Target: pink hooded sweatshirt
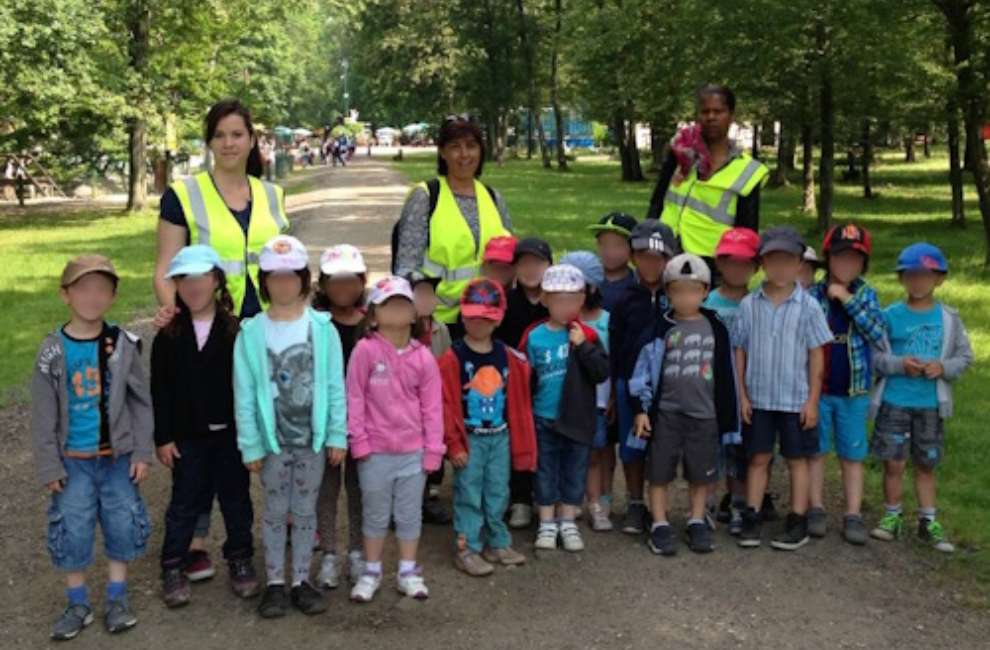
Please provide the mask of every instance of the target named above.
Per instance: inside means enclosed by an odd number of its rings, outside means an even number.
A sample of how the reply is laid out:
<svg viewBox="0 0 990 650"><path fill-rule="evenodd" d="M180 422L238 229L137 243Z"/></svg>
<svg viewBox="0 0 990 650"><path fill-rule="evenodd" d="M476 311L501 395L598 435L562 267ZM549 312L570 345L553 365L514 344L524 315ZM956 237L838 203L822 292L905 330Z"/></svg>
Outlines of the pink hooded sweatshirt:
<svg viewBox="0 0 990 650"><path fill-rule="evenodd" d="M423 469L430 472L439 469L446 450L443 436L442 383L437 363L430 349L415 340L402 350L397 350L393 344L375 332L357 343L350 358L346 375L349 449L355 460L374 454L402 454L423 451Z"/></svg>

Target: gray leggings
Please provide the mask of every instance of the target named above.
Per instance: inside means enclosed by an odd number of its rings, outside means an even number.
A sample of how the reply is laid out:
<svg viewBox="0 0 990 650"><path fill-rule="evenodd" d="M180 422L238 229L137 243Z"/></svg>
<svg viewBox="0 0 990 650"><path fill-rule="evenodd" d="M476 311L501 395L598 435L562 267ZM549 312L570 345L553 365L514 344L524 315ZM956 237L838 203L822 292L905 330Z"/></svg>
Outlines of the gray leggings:
<svg viewBox="0 0 990 650"><path fill-rule="evenodd" d="M387 535L390 519L394 519L396 527L396 537L401 540L414 540L419 538L421 533L423 493L427 476L422 469L422 452L407 454L373 454L358 463L363 509L363 535L370 538L383 538Z"/></svg>
<svg viewBox="0 0 990 650"><path fill-rule="evenodd" d="M358 475L357 462L348 453L345 465L336 467L326 466L317 504L317 516L321 550L325 553L336 553L337 522L338 504L343 482L347 494L348 538L347 551L362 551L362 505L361 490Z"/></svg>
<svg viewBox="0 0 990 650"><path fill-rule="evenodd" d="M293 586L308 580L316 527L316 501L325 466L325 453L314 452L311 448L287 447L280 454L265 456L261 472L261 481L264 492L264 513L262 519L262 537L264 544L267 578L268 584L284 583L287 520L290 511L292 515L292 544Z"/></svg>

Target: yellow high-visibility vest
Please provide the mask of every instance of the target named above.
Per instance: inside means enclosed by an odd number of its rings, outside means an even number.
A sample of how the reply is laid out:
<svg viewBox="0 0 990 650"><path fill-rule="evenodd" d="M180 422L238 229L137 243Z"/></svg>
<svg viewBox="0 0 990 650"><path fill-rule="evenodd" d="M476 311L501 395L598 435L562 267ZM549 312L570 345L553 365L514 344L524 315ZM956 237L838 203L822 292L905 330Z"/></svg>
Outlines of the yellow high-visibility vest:
<svg viewBox="0 0 990 650"><path fill-rule="evenodd" d="M437 287L439 304L434 315L437 320L449 324L455 323L458 319L460 298L469 281L479 275L485 247L491 238L511 234L504 227L495 203L485 185L478 181L474 182L479 218L479 239L476 245L469 227L457 204L453 193L444 177L439 177L439 192L436 207L429 221L429 245L421 270L425 275L442 280ZM418 185L428 192L425 182Z"/></svg>
<svg viewBox="0 0 990 650"><path fill-rule="evenodd" d="M734 226L738 198L747 196L758 186L765 184L769 171L766 166L745 153L732 160L706 180L699 180L697 169L693 167L687 177L678 184L671 183L665 196L661 220L669 226L679 238L683 251L701 256L714 257L716 247L723 233Z"/></svg>
<svg viewBox="0 0 990 650"><path fill-rule="evenodd" d="M217 189L209 172L202 172L171 184L183 209L190 236L190 244L202 244L212 246L220 256L226 276L228 289L233 299L235 315L239 315L245 298L248 276L250 276L260 298L258 256L265 243L289 228L284 209L284 194L281 187L248 175L251 194L251 211L248 231L246 236Z"/></svg>

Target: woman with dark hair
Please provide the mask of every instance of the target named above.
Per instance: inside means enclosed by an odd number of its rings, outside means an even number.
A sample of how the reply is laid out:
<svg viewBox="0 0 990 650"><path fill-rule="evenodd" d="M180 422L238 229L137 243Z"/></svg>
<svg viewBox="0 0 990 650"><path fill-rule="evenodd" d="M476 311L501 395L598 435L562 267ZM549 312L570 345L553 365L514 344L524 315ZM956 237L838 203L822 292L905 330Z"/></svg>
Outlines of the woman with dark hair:
<svg viewBox="0 0 990 650"><path fill-rule="evenodd" d="M715 251L722 234L733 227L745 227L758 231L760 190L768 178L768 168L742 151L727 137L734 118L736 99L731 89L722 85L707 84L696 92L697 121L680 130L671 141L650 205L648 219L660 219L674 230L684 251L704 257L712 267Z"/></svg>
<svg viewBox="0 0 990 650"><path fill-rule="evenodd" d="M261 179L263 164L259 145L248 109L236 99L226 99L213 105L206 116L205 139L214 160L212 171L205 171L175 182L162 194L158 232L158 251L153 287L160 307L154 323L159 327L167 325L175 314L175 285L165 277L169 261L186 244L204 244L213 247L221 257L234 305L233 313L240 318L250 317L261 311L262 301L259 297L257 255L266 242L287 229L283 190L278 186Z"/></svg>
<svg viewBox="0 0 990 650"><path fill-rule="evenodd" d="M469 281L479 275L485 246L491 238L511 234L511 219L501 195L478 180L482 173L485 155L485 144L478 124L466 116L450 116L443 122L438 137L437 178L416 185L408 195L399 220L397 249L393 263L393 273L405 277L415 272L440 280L437 291L439 302L435 318L455 328L450 331L455 338L459 333L458 326L460 296Z"/></svg>

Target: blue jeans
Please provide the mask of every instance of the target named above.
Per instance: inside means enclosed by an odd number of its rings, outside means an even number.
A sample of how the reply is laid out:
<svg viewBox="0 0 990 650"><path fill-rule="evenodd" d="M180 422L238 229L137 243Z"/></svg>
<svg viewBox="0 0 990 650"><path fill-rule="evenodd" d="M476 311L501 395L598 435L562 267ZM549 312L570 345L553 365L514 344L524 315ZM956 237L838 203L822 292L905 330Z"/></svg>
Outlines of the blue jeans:
<svg viewBox="0 0 990 650"><path fill-rule="evenodd" d="M537 417L535 421L536 425L538 452L538 463L535 486L536 504L542 506L550 506L560 503L567 505L581 506L584 496L590 447L566 437L554 430L552 421Z"/></svg>
<svg viewBox="0 0 990 650"><path fill-rule="evenodd" d="M53 494L48 512L48 550L56 568L66 571L82 571L92 563L95 529L98 520L103 533L105 554L111 561L130 562L144 554L150 531L150 524L145 505L129 474L131 455L127 454L114 459L111 455L87 459L64 458L63 462L67 475L62 492Z"/></svg>
<svg viewBox="0 0 990 650"><path fill-rule="evenodd" d="M847 461L861 462L865 459L868 450L867 433L867 423L870 404L870 395L846 396L822 395L819 404L819 454L827 454L833 450L833 436L835 442L834 447L839 458Z"/></svg>
<svg viewBox="0 0 990 650"><path fill-rule="evenodd" d="M463 538L468 549L474 552L481 552L486 544L494 550L511 546L511 536L503 518L509 502L510 447L508 433L492 435L469 435L469 450L467 467L455 470L453 499L454 513L454 530L459 538Z"/></svg>

